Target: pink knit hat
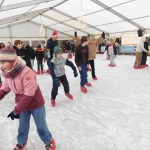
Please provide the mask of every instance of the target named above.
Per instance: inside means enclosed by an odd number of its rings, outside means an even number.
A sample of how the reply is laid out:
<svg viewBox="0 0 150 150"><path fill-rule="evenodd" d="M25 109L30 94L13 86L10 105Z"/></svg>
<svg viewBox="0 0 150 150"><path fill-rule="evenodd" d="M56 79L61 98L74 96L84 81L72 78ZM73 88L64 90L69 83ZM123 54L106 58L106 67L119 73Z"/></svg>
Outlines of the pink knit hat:
<svg viewBox="0 0 150 150"><path fill-rule="evenodd" d="M58 36L58 32L57 31L53 31L52 36L53 37L57 37Z"/></svg>
<svg viewBox="0 0 150 150"><path fill-rule="evenodd" d="M16 50L15 50L9 46L1 49L0 50L0 62L11 62L15 61L16 57L17 57Z"/></svg>

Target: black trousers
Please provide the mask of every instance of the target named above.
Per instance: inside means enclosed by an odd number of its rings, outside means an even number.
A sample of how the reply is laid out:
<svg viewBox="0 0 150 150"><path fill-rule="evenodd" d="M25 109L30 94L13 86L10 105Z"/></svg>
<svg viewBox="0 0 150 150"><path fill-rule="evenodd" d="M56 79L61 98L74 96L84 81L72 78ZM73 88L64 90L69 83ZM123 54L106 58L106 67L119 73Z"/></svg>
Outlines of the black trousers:
<svg viewBox="0 0 150 150"><path fill-rule="evenodd" d="M39 71L40 69L43 70L43 66L42 61L38 61L37 59L37 66Z"/></svg>
<svg viewBox="0 0 150 150"><path fill-rule="evenodd" d="M147 53L142 53L142 58L141 65L145 65L147 60Z"/></svg>
<svg viewBox="0 0 150 150"><path fill-rule="evenodd" d="M89 60L89 63L91 67L92 78L96 77L95 74L95 65L94 60Z"/></svg>
<svg viewBox="0 0 150 150"><path fill-rule="evenodd" d="M68 81L66 77L66 75L62 75L64 76L57 77L60 81L61 79L62 84L64 88L64 92L67 93L69 93L69 85ZM53 85L51 93L51 97L54 101L55 100L58 93L58 88L54 79L53 80Z"/></svg>

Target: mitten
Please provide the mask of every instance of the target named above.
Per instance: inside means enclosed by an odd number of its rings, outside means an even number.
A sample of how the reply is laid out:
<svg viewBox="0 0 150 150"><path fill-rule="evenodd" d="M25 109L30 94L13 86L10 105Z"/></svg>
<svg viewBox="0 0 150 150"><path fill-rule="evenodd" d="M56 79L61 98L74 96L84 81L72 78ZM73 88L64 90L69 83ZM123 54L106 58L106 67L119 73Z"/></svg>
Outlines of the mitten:
<svg viewBox="0 0 150 150"><path fill-rule="evenodd" d="M60 86L60 82L58 78L55 78L54 80L58 88Z"/></svg>
<svg viewBox="0 0 150 150"><path fill-rule="evenodd" d="M77 32L75 30L74 35L76 38L77 36Z"/></svg>
<svg viewBox="0 0 150 150"><path fill-rule="evenodd" d="M14 114L13 111L7 116L9 118L10 116L13 121L15 119L13 118L18 119L20 118L20 114Z"/></svg>
<svg viewBox="0 0 150 150"><path fill-rule="evenodd" d="M78 76L78 72L76 70L74 73L74 77L77 77Z"/></svg>

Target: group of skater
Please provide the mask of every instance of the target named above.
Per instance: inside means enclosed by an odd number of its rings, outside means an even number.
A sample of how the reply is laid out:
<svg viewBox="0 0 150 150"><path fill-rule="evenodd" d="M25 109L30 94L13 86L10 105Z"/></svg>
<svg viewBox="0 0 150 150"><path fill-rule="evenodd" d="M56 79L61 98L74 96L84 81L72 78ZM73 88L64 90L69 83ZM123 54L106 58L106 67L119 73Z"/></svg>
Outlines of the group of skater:
<svg viewBox="0 0 150 150"><path fill-rule="evenodd" d="M1 75L5 78L0 89L0 100L4 98L8 93L12 91L15 95L15 99L16 105L8 115L12 120L19 119L19 125L17 139L17 144L13 150L23 150L26 145L28 141L28 137L30 124L30 118L32 114L37 128L37 132L42 141L45 143L45 150L56 150L56 145L52 135L48 128L45 117L46 115L44 103L44 98L41 91L38 83L36 79L36 73L38 72L33 71L31 64L26 61L25 57L26 53L18 55L16 54L21 52L18 49L22 48L21 41L15 41L15 47L13 47L9 44L6 46L0 49L0 63ZM47 63L52 80L51 100L50 101L53 108L56 104L56 97L58 93L58 87L62 84L64 88L64 94L71 100L73 100L73 97L70 93L69 83L66 76L65 65L69 66L73 71L73 76L77 77L79 71L80 77L80 90L85 93L88 93L86 86L92 87L92 84L88 82L88 77L87 72L89 69L89 64L91 67L91 73L93 80L97 80L95 73L95 67L96 49L102 41L102 37L100 36L94 41L90 40L90 36L84 36L80 38L77 36L77 32L75 32L76 45L75 58L75 62L76 66L68 59L62 56L62 49L58 45L57 38L58 40L58 32L54 31L51 38L47 42L46 49ZM110 42L108 45L108 49L110 57L110 65L115 65L113 58L113 46ZM142 37L141 43L137 46L143 51L147 52L143 47L144 37ZM42 51L42 47L38 47L38 51L32 53L33 55ZM28 51L33 51L29 46L25 45L25 49ZM137 54L136 59L139 66L139 54ZM42 61L41 63L41 67L42 69Z"/></svg>
<svg viewBox="0 0 150 150"><path fill-rule="evenodd" d="M1 74L4 78L2 85L0 89L0 100L4 98L8 93L12 91L15 95L15 99L16 105L8 115L12 120L19 119L19 123L17 139L17 144L13 150L23 150L26 145L28 141L28 137L30 124L30 118L32 114L37 128L37 132L42 141L45 143L45 150L56 150L56 145L52 135L48 128L45 117L46 115L44 103L44 99L38 83L36 79L36 72L32 69L31 62L29 64L25 58L26 53L22 53L19 51L22 47L22 41L15 41L15 47L9 44L4 47L0 49L0 64ZM90 55L90 47L93 43L95 47L99 44L99 40L95 42L90 41L89 37L84 36L80 39L80 43L77 46L75 54L75 59L76 67L72 62L66 58L62 57L62 49L58 45L57 39L58 37L58 32L54 31L51 38L47 41L46 51L48 57L47 62L53 81L53 85L51 93L51 105L55 107L56 103L55 100L58 93L58 88L61 83L64 87L64 93L69 99L73 100L73 96L70 93L69 88L69 84L66 75L64 66L66 65L71 67L73 71L73 76L76 77L78 76L78 70L81 78L80 87L81 85L81 91L87 93L87 88L86 90L85 85L92 86L87 79L87 71L90 63L92 72L93 81L98 79L95 75L94 60L96 56L96 51ZM29 52L32 48L24 44L25 49ZM40 52L41 48L39 47L38 51ZM20 56L16 53L21 53ZM32 53L35 54L35 52Z"/></svg>

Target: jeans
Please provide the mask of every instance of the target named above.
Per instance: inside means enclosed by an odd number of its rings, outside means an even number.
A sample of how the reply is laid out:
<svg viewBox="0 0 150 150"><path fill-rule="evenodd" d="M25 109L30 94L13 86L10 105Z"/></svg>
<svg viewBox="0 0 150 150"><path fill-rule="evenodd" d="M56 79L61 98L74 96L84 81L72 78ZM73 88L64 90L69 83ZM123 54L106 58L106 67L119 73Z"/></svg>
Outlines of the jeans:
<svg viewBox="0 0 150 150"><path fill-rule="evenodd" d="M45 118L45 106L43 106L39 108L31 111L25 112L24 111L20 114L19 123L18 134L17 138L18 144L22 146L26 141L28 138L29 129L30 125L30 121L31 113L33 117L37 128L37 132L42 141L47 145L49 144L52 138L52 136L47 126L47 124Z"/></svg>
<svg viewBox="0 0 150 150"><path fill-rule="evenodd" d="M49 69L50 67L50 63L51 59L49 57L47 60L47 65Z"/></svg>
<svg viewBox="0 0 150 150"><path fill-rule="evenodd" d="M87 65L85 64L80 64L81 70L80 72L79 70L80 75L80 79L81 79L80 85L82 86L86 85L84 84L87 83Z"/></svg>

